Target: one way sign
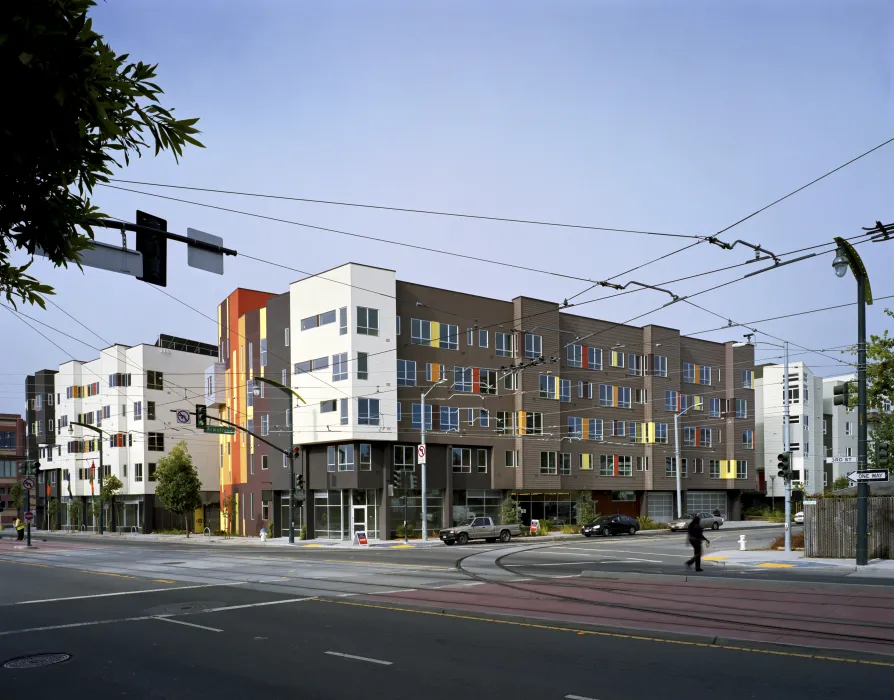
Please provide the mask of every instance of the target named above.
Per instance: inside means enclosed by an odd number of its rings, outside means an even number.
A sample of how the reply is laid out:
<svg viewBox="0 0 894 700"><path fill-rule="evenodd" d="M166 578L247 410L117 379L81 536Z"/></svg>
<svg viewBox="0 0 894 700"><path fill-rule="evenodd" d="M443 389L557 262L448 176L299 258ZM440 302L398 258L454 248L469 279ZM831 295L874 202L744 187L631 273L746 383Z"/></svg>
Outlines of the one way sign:
<svg viewBox="0 0 894 700"><path fill-rule="evenodd" d="M873 471L853 472L847 473L847 479L855 483L862 481L879 481L888 482L888 470L875 470Z"/></svg>

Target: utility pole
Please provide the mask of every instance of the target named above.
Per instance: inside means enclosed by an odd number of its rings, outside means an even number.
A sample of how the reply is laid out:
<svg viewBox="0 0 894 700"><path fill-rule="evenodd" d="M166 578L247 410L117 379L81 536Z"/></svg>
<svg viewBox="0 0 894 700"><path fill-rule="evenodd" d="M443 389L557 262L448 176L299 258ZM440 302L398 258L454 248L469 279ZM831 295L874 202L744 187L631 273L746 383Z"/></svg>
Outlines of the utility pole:
<svg viewBox="0 0 894 700"><path fill-rule="evenodd" d="M679 418L687 412L693 406L691 405L682 411L675 413L674 418L675 454L676 493L677 497L677 518L683 518L681 476L681 462L679 442Z"/></svg>
<svg viewBox="0 0 894 700"><path fill-rule="evenodd" d="M790 455L790 407L789 384L789 342L785 340L784 345L783 414L783 452ZM791 506L792 484L791 474L788 478L784 478L785 499L784 508L785 527L784 534L785 552L791 552Z"/></svg>
<svg viewBox="0 0 894 700"><path fill-rule="evenodd" d="M421 528L421 538L423 542L427 541L428 530L427 525L427 454L426 457L426 462L420 465L421 473L421 515L422 519ZM421 430L420 443L424 449L425 444L426 424L425 399L428 394L436 387L446 382L446 379L439 379L426 391L421 393ZM406 490L405 492L405 505L406 503ZM405 532L407 525L405 521Z"/></svg>

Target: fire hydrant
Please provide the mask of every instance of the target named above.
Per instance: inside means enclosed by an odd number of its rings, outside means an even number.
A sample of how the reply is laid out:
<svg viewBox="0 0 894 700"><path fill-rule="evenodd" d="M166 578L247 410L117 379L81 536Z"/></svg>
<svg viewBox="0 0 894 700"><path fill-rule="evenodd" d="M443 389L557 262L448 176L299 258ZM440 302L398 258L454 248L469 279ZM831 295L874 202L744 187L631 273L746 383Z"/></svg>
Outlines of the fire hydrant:
<svg viewBox="0 0 894 700"><path fill-rule="evenodd" d="M745 551L746 549L746 536L745 534L741 534L739 538L739 547L740 551Z"/></svg>
<svg viewBox="0 0 894 700"><path fill-rule="evenodd" d="M261 528L260 531L260 537L262 542L267 542L268 532L266 528Z"/></svg>

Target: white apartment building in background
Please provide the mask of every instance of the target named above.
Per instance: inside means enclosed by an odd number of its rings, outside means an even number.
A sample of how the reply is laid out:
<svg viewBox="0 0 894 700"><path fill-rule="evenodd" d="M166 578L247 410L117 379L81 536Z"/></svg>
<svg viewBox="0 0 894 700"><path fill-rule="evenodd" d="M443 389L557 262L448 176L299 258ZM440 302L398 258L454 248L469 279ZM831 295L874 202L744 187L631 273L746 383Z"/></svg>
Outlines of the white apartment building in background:
<svg viewBox="0 0 894 700"><path fill-rule="evenodd" d="M802 362L789 363L789 417L790 447L792 454L792 468L800 473L800 480L807 494L822 491L824 486L823 411L824 399L822 378L817 376ZM777 475L778 455L784 450L784 364L768 364L755 367L755 408L756 450L760 465L765 471L767 496L784 497L784 482Z"/></svg>
<svg viewBox="0 0 894 700"><path fill-rule="evenodd" d="M136 527L144 531L183 526L181 522L154 500L156 464L181 440L185 440L202 483L203 502L216 509L219 502L218 439L214 436L196 432L192 420L187 424L177 424L176 409L194 410L195 403L204 403L204 377L209 357L217 356L217 346L162 335L154 345L143 344L134 346L116 344L102 350L99 358L89 361L70 361L60 365L54 379L54 395L41 399L55 403L55 424L46 426L46 430L55 430L55 444L41 443L39 455L42 471L57 473L43 480L63 504L63 522L67 522L67 504L73 499L82 499L83 520L89 526L94 523L88 499L99 494L100 448L102 452L104 478L115 474L124 485L116 497L117 509L116 526L128 528ZM71 425L73 420L95 426L103 431L101 435L90 429Z"/></svg>
<svg viewBox="0 0 894 700"><path fill-rule="evenodd" d="M852 458L854 462L832 461L826 463L826 479L829 485L836 479L858 469L856 462L858 446L857 438L858 414L856 408L849 409L845 406L834 406L834 388L847 382L856 382L856 373L823 378L824 446L824 457L828 460L839 458ZM856 394L856 384L852 384L851 391Z"/></svg>

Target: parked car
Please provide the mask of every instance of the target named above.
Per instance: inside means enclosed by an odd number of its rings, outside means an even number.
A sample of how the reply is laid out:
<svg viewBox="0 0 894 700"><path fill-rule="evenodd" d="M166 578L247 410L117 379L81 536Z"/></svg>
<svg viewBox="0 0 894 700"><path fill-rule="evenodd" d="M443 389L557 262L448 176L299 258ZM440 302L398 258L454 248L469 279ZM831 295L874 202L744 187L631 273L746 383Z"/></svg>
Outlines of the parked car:
<svg viewBox="0 0 894 700"><path fill-rule="evenodd" d="M617 514L610 516L601 516L591 523L582 526L581 532L584 536L589 537L596 535L607 536L618 534L624 534L635 535L639 528L638 522L633 518L629 516Z"/></svg>
<svg viewBox="0 0 894 700"><path fill-rule="evenodd" d="M502 543L509 542L513 536L521 536L521 527L516 524L497 524L489 517L475 517L467 519L457 526L440 531L440 539L449 546L456 544L464 545L471 540L482 539L488 542L495 542L499 539Z"/></svg>
<svg viewBox="0 0 894 700"><path fill-rule="evenodd" d="M803 511L796 513L793 518L794 522L798 524L803 524L804 522L804 515Z"/></svg>
<svg viewBox="0 0 894 700"><path fill-rule="evenodd" d="M725 520L720 516L716 516L709 512L700 512L699 515L701 524L703 529L707 529L718 530ZM688 514L680 518L670 521L669 526L671 531L679 531L687 529L693 518L693 514Z"/></svg>

